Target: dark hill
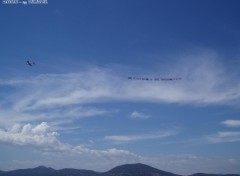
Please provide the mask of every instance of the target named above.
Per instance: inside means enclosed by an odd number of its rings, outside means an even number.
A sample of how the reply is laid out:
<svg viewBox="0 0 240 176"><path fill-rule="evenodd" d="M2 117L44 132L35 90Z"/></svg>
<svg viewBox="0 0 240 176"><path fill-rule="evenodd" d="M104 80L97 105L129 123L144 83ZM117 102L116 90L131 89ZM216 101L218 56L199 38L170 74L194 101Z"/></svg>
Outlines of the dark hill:
<svg viewBox="0 0 240 176"><path fill-rule="evenodd" d="M5 176L48 176L50 174L54 173L56 170L53 169L48 167L40 166L35 168L29 169L21 169L5 172L0 173L0 176L4 175Z"/></svg>
<svg viewBox="0 0 240 176"><path fill-rule="evenodd" d="M104 176L178 176L178 175L171 173L159 170L155 168L143 164L137 163L139 164L128 164L116 167L105 173L104 172Z"/></svg>

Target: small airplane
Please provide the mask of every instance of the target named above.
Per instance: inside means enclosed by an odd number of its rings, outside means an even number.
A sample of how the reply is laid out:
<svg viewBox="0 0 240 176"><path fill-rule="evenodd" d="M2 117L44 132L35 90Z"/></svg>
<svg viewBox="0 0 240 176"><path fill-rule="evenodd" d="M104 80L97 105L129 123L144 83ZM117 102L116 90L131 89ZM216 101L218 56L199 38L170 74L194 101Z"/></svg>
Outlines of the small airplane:
<svg viewBox="0 0 240 176"><path fill-rule="evenodd" d="M32 66L36 63L33 61L34 62L30 62L29 60L25 61L27 62L27 65Z"/></svg>

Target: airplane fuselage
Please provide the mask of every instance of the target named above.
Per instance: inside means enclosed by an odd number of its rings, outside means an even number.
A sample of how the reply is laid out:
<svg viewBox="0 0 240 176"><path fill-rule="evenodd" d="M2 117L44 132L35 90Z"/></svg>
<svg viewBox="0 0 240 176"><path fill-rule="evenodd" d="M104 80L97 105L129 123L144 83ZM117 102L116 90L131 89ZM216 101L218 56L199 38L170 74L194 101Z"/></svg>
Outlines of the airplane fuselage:
<svg viewBox="0 0 240 176"><path fill-rule="evenodd" d="M33 66L34 63L35 65L35 62L30 62L28 59L27 64L27 65L32 66Z"/></svg>

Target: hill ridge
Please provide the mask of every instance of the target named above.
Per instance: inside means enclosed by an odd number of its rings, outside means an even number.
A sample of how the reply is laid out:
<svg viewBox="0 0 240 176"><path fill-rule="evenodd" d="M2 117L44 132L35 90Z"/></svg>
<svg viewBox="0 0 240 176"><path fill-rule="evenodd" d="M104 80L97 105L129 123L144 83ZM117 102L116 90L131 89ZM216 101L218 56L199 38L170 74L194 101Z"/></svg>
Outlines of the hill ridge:
<svg viewBox="0 0 240 176"><path fill-rule="evenodd" d="M50 167L43 166L39 166L34 168L23 169L19 169L10 171L0 171L0 176L182 176L180 175L158 169L151 166L140 163L135 163L137 164L126 164L117 166L105 172L98 172L90 170L83 169L79 169L67 168L57 170ZM189 175L190 176L240 176L240 174L213 174L198 173Z"/></svg>

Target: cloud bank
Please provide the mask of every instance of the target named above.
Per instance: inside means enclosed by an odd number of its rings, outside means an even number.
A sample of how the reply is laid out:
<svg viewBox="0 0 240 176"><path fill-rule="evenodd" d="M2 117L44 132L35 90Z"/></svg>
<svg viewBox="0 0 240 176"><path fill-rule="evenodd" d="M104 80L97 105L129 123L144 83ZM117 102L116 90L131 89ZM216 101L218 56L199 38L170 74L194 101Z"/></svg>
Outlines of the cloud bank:
<svg viewBox="0 0 240 176"><path fill-rule="evenodd" d="M17 124L7 129L0 129L0 143L6 143L14 145L18 145L32 148L43 156L45 156L43 160L40 156L37 160L31 159L17 160L11 161L11 165L6 166L7 162L3 163L2 167L16 169L18 168L35 167L43 164L58 169L69 167L89 169L92 169L98 171L106 171L118 165L128 163L135 163L140 162L148 164L160 169L186 175L203 171L211 173L215 173L219 172L224 173L231 173L231 170L239 170L240 159L234 158L229 158L223 159L202 157L190 154L167 155L153 156L155 157L147 156L141 156L127 150L123 150L114 148L106 149L93 149L81 144L73 146L67 143L64 143L59 140L59 135L46 121L35 125L31 124ZM109 140L124 142L129 141L156 139L174 135L174 132L163 132L158 134L135 135L123 136L109 136L105 138ZM239 137L240 133L220 132L212 139L218 142L216 138L226 138ZM81 162L81 168L78 167Z"/></svg>
<svg viewBox="0 0 240 176"><path fill-rule="evenodd" d="M17 124L10 128L6 130L0 129L0 143L6 143L15 145L28 146L33 147L39 151L46 154L51 155L51 153L60 153L66 155L79 155L77 156L86 155L89 157L95 157L108 158L115 157L119 158L126 157L139 158L140 156L125 150L119 150L114 148L105 150L100 150L92 149L88 148L83 145L79 145L73 146L67 143L62 143L58 138L59 133L52 131L50 126L46 122L42 122L42 123L35 125L28 124L22 125Z"/></svg>

